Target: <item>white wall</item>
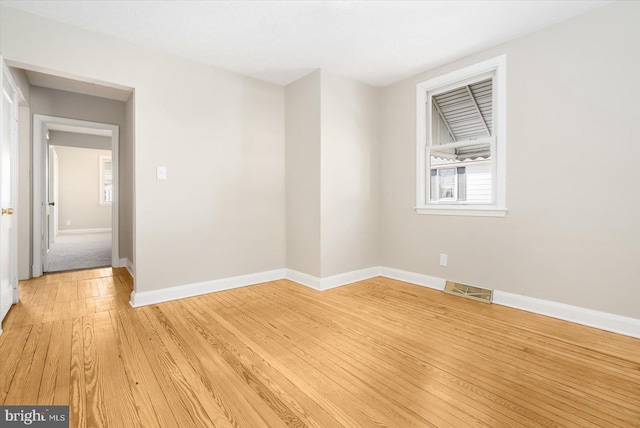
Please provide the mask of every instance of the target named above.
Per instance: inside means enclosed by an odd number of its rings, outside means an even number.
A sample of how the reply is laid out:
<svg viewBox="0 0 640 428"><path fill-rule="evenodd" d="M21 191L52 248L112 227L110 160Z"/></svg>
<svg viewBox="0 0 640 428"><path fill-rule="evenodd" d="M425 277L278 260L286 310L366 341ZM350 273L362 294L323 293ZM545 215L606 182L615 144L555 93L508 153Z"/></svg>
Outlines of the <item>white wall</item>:
<svg viewBox="0 0 640 428"><path fill-rule="evenodd" d="M368 85L322 70L321 75L321 258L321 276L325 277L379 265L380 232L379 213L380 208L379 189L379 90Z"/></svg>
<svg viewBox="0 0 640 428"><path fill-rule="evenodd" d="M111 156L111 151L72 147L56 146L54 150L58 156L58 200L54 202L58 205L58 225L59 231L86 229L100 229L111 228L111 205L101 207L99 189L99 162L100 156Z"/></svg>
<svg viewBox="0 0 640 428"><path fill-rule="evenodd" d="M319 70L300 79L286 87L286 232L286 266L291 269L317 277L321 276L321 174L320 170L321 136L321 109L320 90L321 74Z"/></svg>
<svg viewBox="0 0 640 428"><path fill-rule="evenodd" d="M284 88L197 63L138 47L123 41L83 30L2 6L0 50L11 63L53 70L66 76L78 76L135 88L135 151L134 155L135 183L135 247L136 291L140 292L285 267ZM155 180L158 165L167 166L168 177L166 181Z"/></svg>
<svg viewBox="0 0 640 428"><path fill-rule="evenodd" d="M382 218L382 265L493 288L504 291L632 317L640 318L640 170L640 146L637 142L640 131L640 54L640 2L620 2L390 86L383 91L381 164ZM509 211L506 218L485 218L418 215L412 209L415 204L415 87L417 82L505 53L507 57L507 204ZM438 263L439 252L449 254L449 267L440 267Z"/></svg>

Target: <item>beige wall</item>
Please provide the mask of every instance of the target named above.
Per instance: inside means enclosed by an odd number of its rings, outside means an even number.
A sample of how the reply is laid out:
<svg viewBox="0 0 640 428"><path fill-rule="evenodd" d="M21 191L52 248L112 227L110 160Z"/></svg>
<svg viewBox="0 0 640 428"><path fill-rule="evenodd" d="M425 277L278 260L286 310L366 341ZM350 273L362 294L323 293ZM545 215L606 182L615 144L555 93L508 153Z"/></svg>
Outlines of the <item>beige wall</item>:
<svg viewBox="0 0 640 428"><path fill-rule="evenodd" d="M373 87L319 69L286 87L287 250L287 268L321 278L379 265L379 156L378 137L379 115L379 91Z"/></svg>
<svg viewBox="0 0 640 428"><path fill-rule="evenodd" d="M134 151L135 211L135 252L136 288L139 292L281 268L285 263L284 88L197 63L147 50L122 41L3 7L1 21L0 50L8 61L135 88L135 147ZM168 177L166 181L155 180L158 165L167 166Z"/></svg>
<svg viewBox="0 0 640 428"><path fill-rule="evenodd" d="M637 141L640 130L640 54L640 2L620 2L388 87L383 92L381 164L382 218L382 265L488 287L504 291L632 317L640 318L640 170L640 146ZM413 210L415 203L415 87L418 82L504 53L507 53L507 134L507 204L509 211L506 218L484 218L417 215ZM439 267L438 253L449 254L449 267Z"/></svg>
<svg viewBox="0 0 640 428"><path fill-rule="evenodd" d="M379 189L379 90L368 85L322 70L321 75L321 220L321 276L325 277L379 265L380 232L379 213L380 208Z"/></svg>
<svg viewBox="0 0 640 428"><path fill-rule="evenodd" d="M320 168L321 138L320 129L321 107L320 92L321 72L316 71L300 79L286 87L286 217L286 267L316 277L321 276L321 212L320 208L321 198L321 177Z"/></svg>
<svg viewBox="0 0 640 428"><path fill-rule="evenodd" d="M56 202L58 206L58 225L59 231L84 229L98 229L111 228L111 206L101 206L99 191L99 156L111 156L111 151L72 147L56 146L55 151L58 156L58 198Z"/></svg>

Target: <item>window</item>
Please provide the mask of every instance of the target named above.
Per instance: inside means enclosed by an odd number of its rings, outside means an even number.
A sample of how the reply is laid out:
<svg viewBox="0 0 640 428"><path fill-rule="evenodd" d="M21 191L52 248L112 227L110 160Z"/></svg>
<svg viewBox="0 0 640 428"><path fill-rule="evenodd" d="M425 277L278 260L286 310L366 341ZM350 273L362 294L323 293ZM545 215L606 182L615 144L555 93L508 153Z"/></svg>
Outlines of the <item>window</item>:
<svg viewBox="0 0 640 428"><path fill-rule="evenodd" d="M99 173L100 175L99 180L100 206L109 206L112 204L113 196L112 169L112 160L111 156L99 156Z"/></svg>
<svg viewBox="0 0 640 428"><path fill-rule="evenodd" d="M502 216L506 215L505 190L506 128L505 124L506 112L505 104L506 96L506 56L502 56L417 84L417 199L416 211L420 214Z"/></svg>

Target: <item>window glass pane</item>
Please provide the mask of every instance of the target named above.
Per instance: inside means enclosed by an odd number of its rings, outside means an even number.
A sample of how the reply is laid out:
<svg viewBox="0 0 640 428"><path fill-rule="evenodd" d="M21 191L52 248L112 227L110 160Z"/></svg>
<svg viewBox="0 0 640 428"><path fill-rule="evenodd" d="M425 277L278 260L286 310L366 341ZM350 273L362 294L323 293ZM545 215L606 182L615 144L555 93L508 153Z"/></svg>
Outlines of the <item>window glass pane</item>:
<svg viewBox="0 0 640 428"><path fill-rule="evenodd" d="M100 158L100 171L101 175L100 179L101 193L100 197L101 199L101 204L107 204L113 202L113 172L112 157L102 156Z"/></svg>
<svg viewBox="0 0 640 428"><path fill-rule="evenodd" d="M483 144L470 144L462 147L443 150L437 149L430 150L431 155L430 198L430 202L461 202L477 204L492 204L493 192L493 185L491 159L492 161L490 143Z"/></svg>
<svg viewBox="0 0 640 428"><path fill-rule="evenodd" d="M438 170L438 199L441 200L445 199L450 200L454 200L456 191L455 187L456 183L456 172L455 168L444 168Z"/></svg>
<svg viewBox="0 0 640 428"><path fill-rule="evenodd" d="M475 83L468 84L446 92L432 95L431 100L431 145L441 145L453 142L457 142L492 137L493 117L493 79L489 78Z"/></svg>

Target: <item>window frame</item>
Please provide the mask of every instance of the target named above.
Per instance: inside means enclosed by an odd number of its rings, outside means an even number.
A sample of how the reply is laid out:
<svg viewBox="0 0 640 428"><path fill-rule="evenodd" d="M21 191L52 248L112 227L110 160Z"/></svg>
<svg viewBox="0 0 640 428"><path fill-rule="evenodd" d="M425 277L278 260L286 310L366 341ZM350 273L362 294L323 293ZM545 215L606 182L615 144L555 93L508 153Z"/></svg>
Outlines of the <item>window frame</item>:
<svg viewBox="0 0 640 428"><path fill-rule="evenodd" d="M111 164L111 175L112 173L111 185L113 189L113 161L112 156L104 155L100 155L99 158L99 206L112 206L113 202L113 190L112 193L112 201L106 201L104 191L106 182L105 177L105 163L108 159Z"/></svg>
<svg viewBox="0 0 640 428"><path fill-rule="evenodd" d="M507 214L506 201L506 54L416 84L416 214L486 216L503 217ZM490 143L492 171L492 186L493 196L491 204L468 203L464 201L430 201L430 152L433 147L446 147L450 148L483 143ZM432 114L431 100L433 95L486 79L489 75L493 75L493 133L491 137L439 145L431 145L431 124Z"/></svg>

